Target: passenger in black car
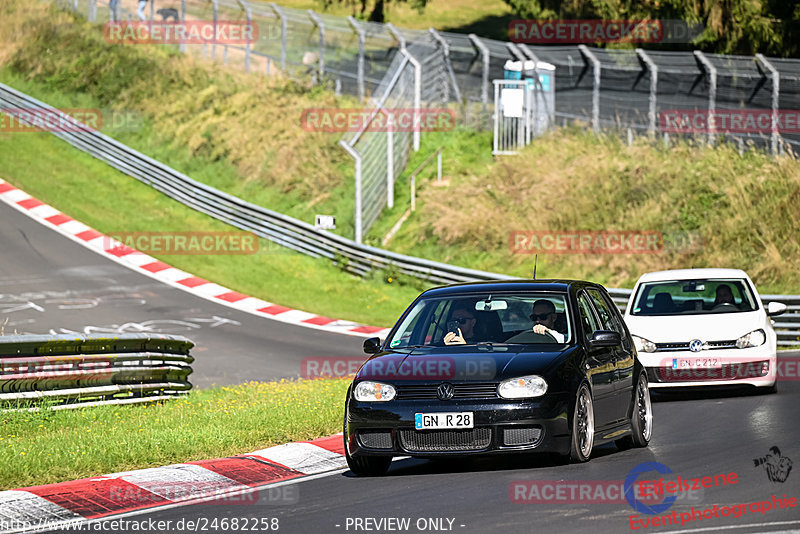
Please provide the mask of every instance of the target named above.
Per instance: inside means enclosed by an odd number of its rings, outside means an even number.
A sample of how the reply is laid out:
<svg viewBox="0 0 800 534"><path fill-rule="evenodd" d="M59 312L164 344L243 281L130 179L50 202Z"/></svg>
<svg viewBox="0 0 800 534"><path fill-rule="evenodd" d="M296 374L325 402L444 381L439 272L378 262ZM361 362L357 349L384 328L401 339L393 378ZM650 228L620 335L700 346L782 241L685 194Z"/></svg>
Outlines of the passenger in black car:
<svg viewBox="0 0 800 534"><path fill-rule="evenodd" d="M458 329L460 334L451 331L446 333L444 337L444 343L447 345L464 344L475 341L475 327L477 320L474 311L474 306L469 306L466 304L460 304L451 312L451 318L459 323Z"/></svg>

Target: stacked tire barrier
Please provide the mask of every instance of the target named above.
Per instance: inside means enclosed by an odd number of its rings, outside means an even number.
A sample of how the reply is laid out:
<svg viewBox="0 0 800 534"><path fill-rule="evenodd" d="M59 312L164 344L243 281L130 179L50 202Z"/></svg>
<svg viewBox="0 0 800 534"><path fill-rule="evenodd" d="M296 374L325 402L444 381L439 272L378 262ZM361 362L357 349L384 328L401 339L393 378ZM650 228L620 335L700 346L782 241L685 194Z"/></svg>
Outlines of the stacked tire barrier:
<svg viewBox="0 0 800 534"><path fill-rule="evenodd" d="M112 337L97 335L72 336L26 335L0 336L0 410L36 410L41 404L56 409L63 409L110 404L135 404L165 400L189 391L193 387L188 379L194 359L188 352L194 345L189 339L179 336L143 334L125 334Z"/></svg>

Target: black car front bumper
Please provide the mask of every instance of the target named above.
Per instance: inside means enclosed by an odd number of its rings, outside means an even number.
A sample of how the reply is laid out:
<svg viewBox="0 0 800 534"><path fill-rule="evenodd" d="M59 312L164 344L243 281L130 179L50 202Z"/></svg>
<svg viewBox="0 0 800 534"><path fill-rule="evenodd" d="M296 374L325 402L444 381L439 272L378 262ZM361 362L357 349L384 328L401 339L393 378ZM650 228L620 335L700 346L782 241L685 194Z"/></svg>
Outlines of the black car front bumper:
<svg viewBox="0 0 800 534"><path fill-rule="evenodd" d="M555 394L549 393L542 398L513 400L503 399L457 400L445 401L395 400L387 402L361 402L349 397L346 407L345 442L350 455L389 456L407 455L423 457L524 452L552 452L564 454L569 452L570 434L568 415L572 410L569 393ZM472 412L474 421L472 430L415 430L415 413Z"/></svg>

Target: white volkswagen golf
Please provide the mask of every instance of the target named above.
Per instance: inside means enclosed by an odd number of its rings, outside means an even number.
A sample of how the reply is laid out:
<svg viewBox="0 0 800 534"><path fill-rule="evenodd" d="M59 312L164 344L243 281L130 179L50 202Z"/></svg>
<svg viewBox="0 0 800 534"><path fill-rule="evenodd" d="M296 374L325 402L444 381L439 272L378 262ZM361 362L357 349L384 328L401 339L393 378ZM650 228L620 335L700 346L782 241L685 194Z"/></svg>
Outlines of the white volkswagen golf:
<svg viewBox="0 0 800 534"><path fill-rule="evenodd" d="M765 309L752 281L744 271L736 269L686 269L647 273L640 277L635 286L623 317L633 337L641 364L645 367L651 388L729 385L750 385L774 392L777 384L776 353L776 335L770 318L786 311L785 304L772 302Z"/></svg>

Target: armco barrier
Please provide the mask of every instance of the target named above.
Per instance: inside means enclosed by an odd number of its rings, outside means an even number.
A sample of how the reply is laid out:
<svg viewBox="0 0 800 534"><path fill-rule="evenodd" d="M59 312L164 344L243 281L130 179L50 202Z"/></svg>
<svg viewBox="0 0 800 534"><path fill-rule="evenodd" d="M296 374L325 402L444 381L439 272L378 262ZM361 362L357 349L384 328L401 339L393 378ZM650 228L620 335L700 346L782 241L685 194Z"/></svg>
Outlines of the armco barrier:
<svg viewBox="0 0 800 534"><path fill-rule="evenodd" d="M54 135L125 173L153 187L173 199L217 219L307 255L327 258L351 273L362 276L374 269L386 269L438 284L516 278L511 276L455 266L367 246L329 232L315 229L312 225L248 202L201 183L96 131L87 128L71 131L51 131ZM779 317L776 327L781 345L800 345L800 296L765 295L763 300L783 302L789 306L788 313ZM0 84L0 109L7 108L12 115L26 109L42 110L61 115L59 111L4 84ZM631 291L627 289L611 289L611 294L618 306L623 310Z"/></svg>
<svg viewBox="0 0 800 534"><path fill-rule="evenodd" d="M190 390L192 386L188 379L194 358L188 354L194 343L182 336L144 334L125 334L113 337L98 335L71 336L27 335L0 336L0 410L37 409L35 404L44 403L55 409L63 409L106 404L130 404L150 402L166 399Z"/></svg>

